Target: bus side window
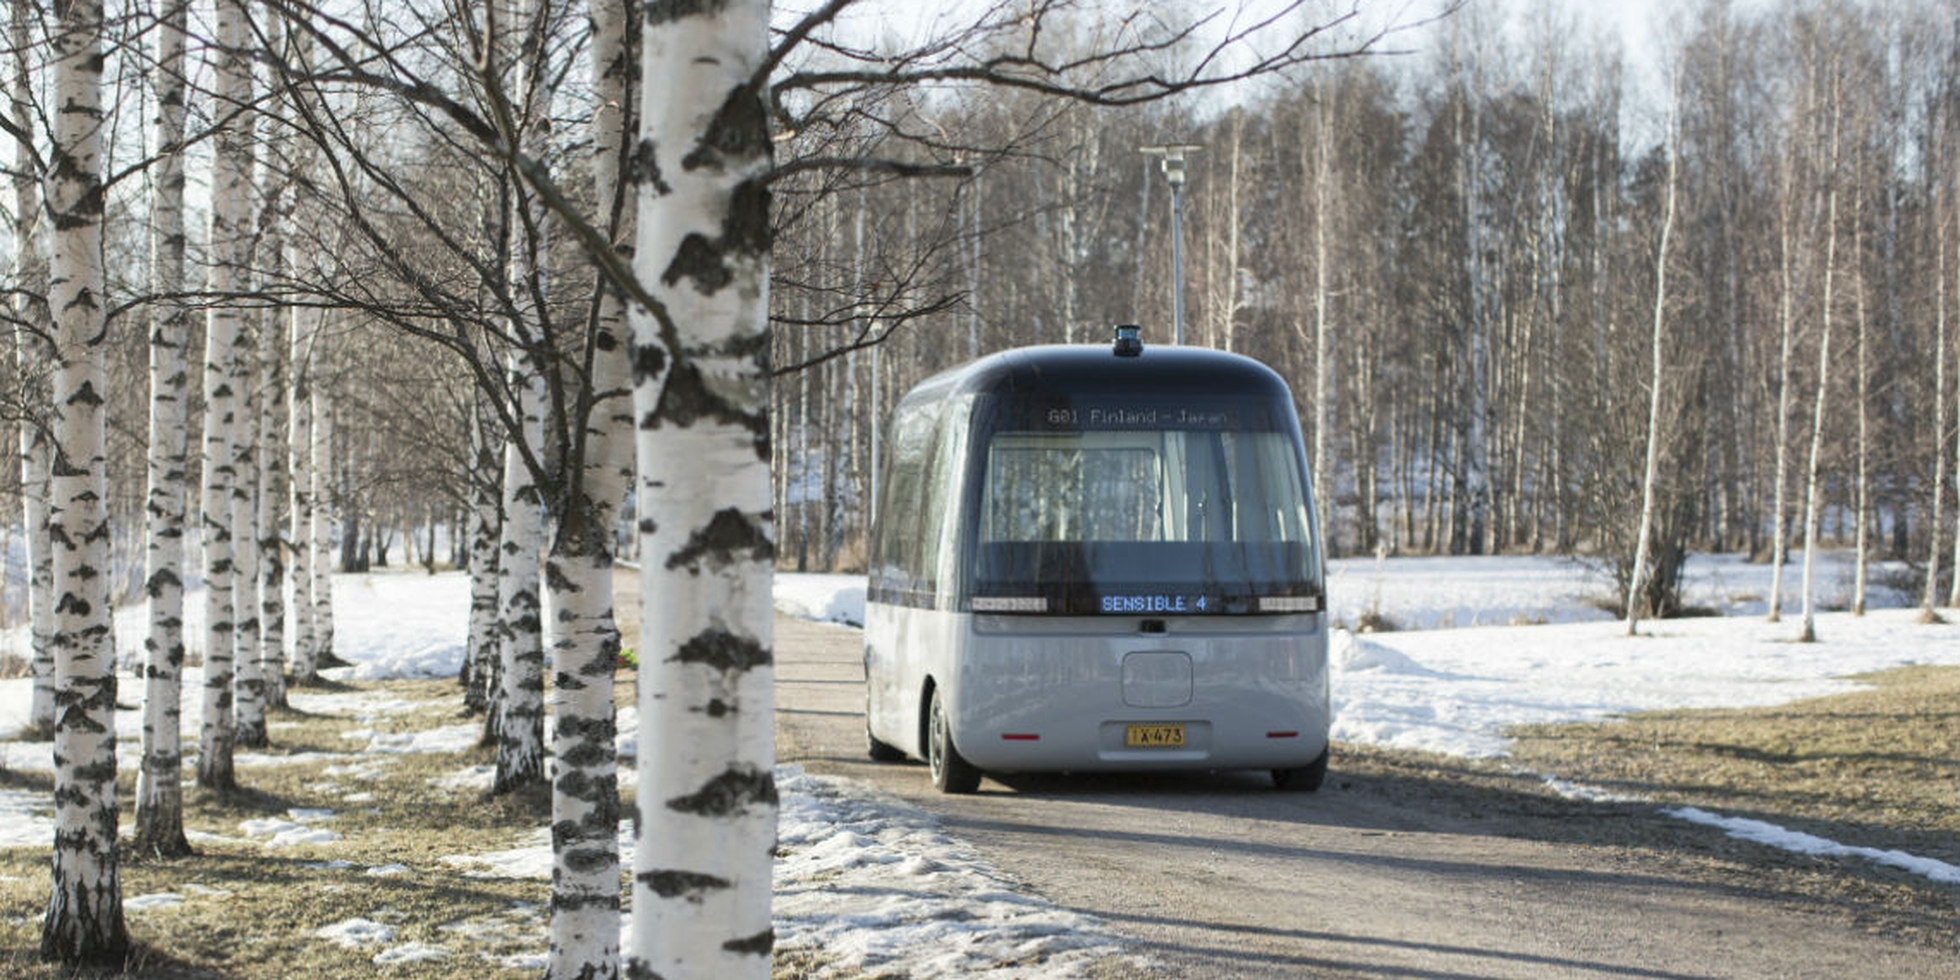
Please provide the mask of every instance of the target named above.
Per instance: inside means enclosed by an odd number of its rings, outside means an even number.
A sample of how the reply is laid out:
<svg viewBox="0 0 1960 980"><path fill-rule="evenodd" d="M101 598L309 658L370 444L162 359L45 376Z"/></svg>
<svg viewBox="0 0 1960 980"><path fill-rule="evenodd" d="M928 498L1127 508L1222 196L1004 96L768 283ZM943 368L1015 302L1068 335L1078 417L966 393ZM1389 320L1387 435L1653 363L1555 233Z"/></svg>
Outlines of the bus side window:
<svg viewBox="0 0 1960 980"><path fill-rule="evenodd" d="M968 399L942 404L939 418L935 420L929 458L923 478L921 502L922 517L917 532L920 549L919 577L922 591L940 595L950 591L953 572L949 560L954 550L948 543L958 536L958 516L963 505L958 496L972 402Z"/></svg>
<svg viewBox="0 0 1960 980"><path fill-rule="evenodd" d="M878 574L885 589L905 593L918 592L921 570L919 562L922 478L926 463L925 453L934 414L927 410L902 411L895 421L892 442L892 458L887 485L883 488L884 502L880 509L877 554Z"/></svg>

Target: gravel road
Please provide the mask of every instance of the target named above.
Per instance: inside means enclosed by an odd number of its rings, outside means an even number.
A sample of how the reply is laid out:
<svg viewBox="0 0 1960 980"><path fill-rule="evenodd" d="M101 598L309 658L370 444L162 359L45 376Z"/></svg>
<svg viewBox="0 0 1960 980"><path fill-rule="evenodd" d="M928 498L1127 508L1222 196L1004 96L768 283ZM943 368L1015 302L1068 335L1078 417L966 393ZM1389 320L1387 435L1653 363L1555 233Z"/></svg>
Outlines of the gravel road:
<svg viewBox="0 0 1960 980"><path fill-rule="evenodd" d="M1765 849L1744 858L1715 831L1669 821L1648 807L1579 805L1518 785L1422 766L1344 765L1338 746L1327 787L1315 794L1277 793L1263 774L988 778L973 797L945 797L933 791L921 764L871 764L863 752L861 641L858 630L777 618L778 760L872 784L940 815L947 831L976 845L992 863L1050 901L1101 917L1164 976L1199 978L1363 977L1904 978L1955 978L1954 951L1888 933L1887 919L1862 914L1854 898L1824 900L1831 889L1779 889L1778 876L1830 873ZM1112 977L1135 967L1111 965Z"/></svg>

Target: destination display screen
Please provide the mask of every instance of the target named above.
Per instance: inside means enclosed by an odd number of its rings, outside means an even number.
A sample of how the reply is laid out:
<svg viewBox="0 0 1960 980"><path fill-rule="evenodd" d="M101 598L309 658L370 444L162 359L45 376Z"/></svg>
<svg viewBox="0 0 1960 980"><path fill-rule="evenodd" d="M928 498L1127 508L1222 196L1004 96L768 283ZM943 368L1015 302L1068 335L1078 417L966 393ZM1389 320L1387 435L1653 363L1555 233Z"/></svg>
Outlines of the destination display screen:
<svg viewBox="0 0 1960 980"><path fill-rule="evenodd" d="M1117 394L1064 395L1048 393L1013 396L996 396L980 414L986 418L986 431L1061 432L1132 431L1199 432L1284 432L1292 430L1295 420L1277 415L1291 406L1229 394L1175 394L1154 395L1140 391Z"/></svg>
<svg viewBox="0 0 1960 980"><path fill-rule="evenodd" d="M1065 405L1051 405L1038 409L1037 427L1049 430L1085 431L1116 430L1236 431L1242 428L1241 411L1237 405L1201 401L1197 403L1168 401L1162 404L1143 404L1127 399L1119 403L1084 403L1078 400Z"/></svg>

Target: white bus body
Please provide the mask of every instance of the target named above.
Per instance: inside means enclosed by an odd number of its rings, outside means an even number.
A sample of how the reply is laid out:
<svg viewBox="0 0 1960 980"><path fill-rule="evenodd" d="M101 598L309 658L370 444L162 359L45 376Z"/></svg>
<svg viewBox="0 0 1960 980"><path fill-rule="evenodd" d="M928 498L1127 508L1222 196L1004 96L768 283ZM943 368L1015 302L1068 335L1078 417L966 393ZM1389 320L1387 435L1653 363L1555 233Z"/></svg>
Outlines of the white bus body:
<svg viewBox="0 0 1960 980"><path fill-rule="evenodd" d="M970 793L983 772L1264 769L1282 786L1316 789L1326 771L1330 715L1323 563L1309 477L1291 395L1277 375L1251 359L1215 351L1164 347L1117 357L1107 348L1077 346L1012 350L928 379L896 409L873 542L865 628L867 739L874 759L924 758L941 790Z"/></svg>

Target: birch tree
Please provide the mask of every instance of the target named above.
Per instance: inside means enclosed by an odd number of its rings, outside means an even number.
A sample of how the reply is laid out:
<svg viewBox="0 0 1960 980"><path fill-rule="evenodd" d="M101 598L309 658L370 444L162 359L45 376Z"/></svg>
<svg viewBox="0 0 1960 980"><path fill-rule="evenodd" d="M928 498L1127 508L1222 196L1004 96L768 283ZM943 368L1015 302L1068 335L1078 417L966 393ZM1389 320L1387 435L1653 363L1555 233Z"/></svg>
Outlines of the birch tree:
<svg viewBox="0 0 1960 980"><path fill-rule="evenodd" d="M501 461L494 414L488 409L488 395L478 390L473 401L469 431L471 440L470 499L467 539L469 573L471 581L470 619L462 681L466 687L465 704L471 710L489 712L492 691L501 683L497 634L498 618L499 546L503 523L501 499ZM487 727L486 734L494 739L495 729Z"/></svg>
<svg viewBox="0 0 1960 980"><path fill-rule="evenodd" d="M114 636L108 584L108 550L104 272L102 261L103 167L102 55L103 7L98 0L71 0L57 8L51 51L55 101L45 199L53 230L48 299L54 317L53 446L49 505L51 538L55 543L57 721L54 730L56 828L53 843L53 893L42 925L41 957L70 964L119 966L129 945L123 917L117 838Z"/></svg>
<svg viewBox="0 0 1960 980"><path fill-rule="evenodd" d="M1680 142L1675 123L1678 101L1678 78L1670 74L1667 139L1663 147L1667 162L1664 213L1655 262L1655 290L1651 331L1651 354L1645 462L1642 483L1642 502L1635 546L1636 550L1626 598L1626 631L1628 636L1635 636L1644 604L1650 540L1654 532L1654 515L1659 469L1666 341L1666 318L1668 250L1676 213L1676 193Z"/></svg>
<svg viewBox="0 0 1960 980"><path fill-rule="evenodd" d="M32 138L37 123L29 62L35 51L32 28L36 21L31 0L12 0L9 12L9 36L13 52L9 75L10 118L15 138L13 250L15 285L13 307L18 389L23 411L20 432L22 527L28 567L25 583L31 684L29 729L43 735L53 732L55 721L55 664L53 642L55 623L53 555L48 511L51 450L48 434L47 375L55 357L40 329L52 319L46 299L48 267L41 243L41 163Z"/></svg>
<svg viewBox="0 0 1960 980"><path fill-rule="evenodd" d="M234 685L235 594L234 537L235 431L241 390L239 370L242 310L229 299L215 304L208 312L203 380L205 401L200 518L204 552L203 573L205 581L204 678L198 785L226 792L234 786L233 753L235 740ZM218 113L229 118L219 126L213 172L208 290L226 298L243 291L251 234L250 205L251 146L244 111L250 102L252 83L249 58L250 28L246 0L218 0L214 90Z"/></svg>
<svg viewBox="0 0 1960 980"><path fill-rule="evenodd" d="M594 980L619 976L620 892L617 838L619 823L614 678L622 643L612 603L615 527L633 472L632 442L633 406L627 356L630 341L625 290L600 277L592 332L581 362L560 366L581 393L571 420L577 427L567 458L578 472L568 472L546 576L556 614L549 625L554 674L552 704L553 909L547 976L556 980ZM590 0L593 98L590 157L594 197L610 241L630 261L634 203L620 177L636 118L629 47L630 5L624 0Z"/></svg>
<svg viewBox="0 0 1960 980"><path fill-rule="evenodd" d="M778 799L774 778L771 565L774 554L767 431L767 290L771 237L767 178L773 162L765 93L760 90L768 57L768 0L735 0L717 5L657 0L644 13L640 104L644 105L634 175L639 201L634 273L664 309L632 309L642 608L640 710L645 751L640 752L631 977L769 977L774 938L770 917L771 859Z"/></svg>
<svg viewBox="0 0 1960 980"><path fill-rule="evenodd" d="M188 476L188 369L189 315L181 303L166 298L154 315L149 343L151 402L147 471L148 597L142 763L137 779L136 848L166 858L191 852L182 827L182 670L185 657L183 568ZM183 147L186 113L185 43L189 0L173 0L161 11L156 32L157 159L151 231L153 278L160 297L173 297L183 291L185 274L184 162Z"/></svg>
<svg viewBox="0 0 1960 980"><path fill-rule="evenodd" d="M257 362L259 310L241 309L238 314L238 334L231 365L232 391L238 409L232 433L231 499L233 619L232 623L233 745L262 748L267 742L259 612L259 554L258 515L260 442L263 434L263 398ZM251 281L253 247L246 245L246 264L239 269L240 288L253 289L259 284ZM257 222L248 220L258 234Z"/></svg>
<svg viewBox="0 0 1960 980"><path fill-rule="evenodd" d="M1935 455L1930 484L1931 496L1927 526L1929 543L1926 572L1921 603L1920 622L1930 624L1940 621L1936 609L1941 558L1941 540L1942 510L1945 493L1942 484L1946 467L1944 434L1947 428L1946 398L1946 370L1949 350L1946 314L1945 266L1948 245L1947 224L1936 217L1935 304L1935 382L1934 386L1935 420L1933 440Z"/></svg>
<svg viewBox="0 0 1960 980"><path fill-rule="evenodd" d="M288 405L288 447L289 536L292 548L291 631L293 635L291 669L293 683L306 684L316 680L318 663L315 635L313 540L314 511L312 485L312 379L311 358L320 314L293 308L287 324L291 389Z"/></svg>
<svg viewBox="0 0 1960 980"><path fill-rule="evenodd" d="M308 463L306 475L309 485L307 560L309 564L310 623L312 635L306 678L333 659L333 641L335 629L331 575L333 562L331 535L336 503L333 491L334 432L333 403L327 383L325 340L320 335L324 325L315 320L313 346L309 353L313 375L308 388Z"/></svg>
<svg viewBox="0 0 1960 980"><path fill-rule="evenodd" d="M540 556L547 536L544 425L546 371L555 369L548 350L551 332L544 301L547 212L539 197L518 186L509 220L509 270L505 284L511 295L509 387L514 396L517 427L506 433L503 494L504 530L499 559L501 694L499 702L497 763L491 792L501 794L544 783L544 634ZM486 9L491 13L483 42L494 70L485 81L502 82L519 95L500 111L499 129L531 159L543 159L550 139L551 68L546 62L555 7L545 0L507 5L501 0Z"/></svg>
<svg viewBox="0 0 1960 980"><path fill-rule="evenodd" d="M1827 69L1831 118L1825 150L1825 245L1816 385L1805 479L1804 528L1804 556L1802 572L1802 625L1800 642L1815 642L1815 566L1821 506L1822 453L1826 412L1829 399L1835 275L1837 262L1839 181L1838 168L1842 93L1839 86L1839 67L1834 56Z"/></svg>

